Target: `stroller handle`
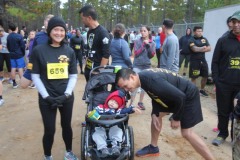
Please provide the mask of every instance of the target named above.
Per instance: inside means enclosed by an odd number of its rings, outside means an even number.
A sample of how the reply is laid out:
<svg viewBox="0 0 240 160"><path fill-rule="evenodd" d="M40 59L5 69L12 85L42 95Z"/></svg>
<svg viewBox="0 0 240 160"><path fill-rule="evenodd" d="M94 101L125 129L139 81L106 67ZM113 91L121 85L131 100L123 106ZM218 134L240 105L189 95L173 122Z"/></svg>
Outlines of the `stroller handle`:
<svg viewBox="0 0 240 160"><path fill-rule="evenodd" d="M105 72L111 73L115 73L115 69L118 69L116 68L120 69L119 68L120 67L122 66L116 66L108 65L103 65L105 66L100 66L96 67L91 70L89 76L90 74L90 78L94 75Z"/></svg>
<svg viewBox="0 0 240 160"><path fill-rule="evenodd" d="M95 124L107 126L114 125L118 124L118 123L127 121L129 119L129 115L127 114L120 114L118 115L101 115L101 118L99 120L95 120L88 118L87 114L86 117L86 122L94 123ZM113 118L115 119L112 119Z"/></svg>

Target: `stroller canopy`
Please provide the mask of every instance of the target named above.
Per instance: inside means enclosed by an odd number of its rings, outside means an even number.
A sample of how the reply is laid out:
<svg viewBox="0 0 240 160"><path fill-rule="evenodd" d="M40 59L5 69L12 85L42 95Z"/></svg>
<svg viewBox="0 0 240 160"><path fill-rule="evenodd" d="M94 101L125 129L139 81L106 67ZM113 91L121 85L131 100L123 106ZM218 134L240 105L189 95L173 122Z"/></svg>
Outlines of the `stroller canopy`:
<svg viewBox="0 0 240 160"><path fill-rule="evenodd" d="M88 92L99 87L109 84L113 84L115 83L115 79L116 75L115 73L103 72L104 73L100 73L92 77L87 83L85 87L84 95L83 95L82 99L85 100L86 100L86 98L88 94Z"/></svg>

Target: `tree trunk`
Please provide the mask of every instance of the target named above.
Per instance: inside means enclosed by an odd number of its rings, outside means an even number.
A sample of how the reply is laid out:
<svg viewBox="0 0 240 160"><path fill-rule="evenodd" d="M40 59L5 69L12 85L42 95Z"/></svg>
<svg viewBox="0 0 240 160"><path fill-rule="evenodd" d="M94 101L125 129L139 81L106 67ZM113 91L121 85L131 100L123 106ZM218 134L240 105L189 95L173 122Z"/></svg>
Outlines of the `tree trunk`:
<svg viewBox="0 0 240 160"><path fill-rule="evenodd" d="M144 1L140 0L139 7L139 24L142 24L142 19L143 13L142 15L143 2Z"/></svg>

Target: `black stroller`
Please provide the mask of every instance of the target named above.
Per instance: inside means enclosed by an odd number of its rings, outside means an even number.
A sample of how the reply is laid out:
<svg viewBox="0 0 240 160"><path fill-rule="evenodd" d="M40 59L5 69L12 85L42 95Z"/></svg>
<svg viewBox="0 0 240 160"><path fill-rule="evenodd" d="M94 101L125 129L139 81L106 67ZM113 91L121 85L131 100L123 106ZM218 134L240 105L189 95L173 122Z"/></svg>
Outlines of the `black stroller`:
<svg viewBox="0 0 240 160"><path fill-rule="evenodd" d="M86 125L82 127L81 138L81 159L84 160L90 159L95 160L134 160L134 139L133 128L128 125L129 114L119 115L101 115L101 118L98 120L93 120L88 118L86 113L85 119L86 121ZM86 85L84 94L83 99L87 104L87 112L92 111L94 106L95 107L100 104L104 104L106 99L111 92L116 90L115 83L116 70L117 68L113 66L106 66L102 67L97 67L93 69L90 73L90 79ZM113 156L101 157L101 153L97 149L96 145L92 138L92 135L94 132L95 127L99 126L103 127L107 130L114 125L118 125L123 131L123 141L120 145L120 156ZM111 141L108 137L107 142L109 149L111 146Z"/></svg>

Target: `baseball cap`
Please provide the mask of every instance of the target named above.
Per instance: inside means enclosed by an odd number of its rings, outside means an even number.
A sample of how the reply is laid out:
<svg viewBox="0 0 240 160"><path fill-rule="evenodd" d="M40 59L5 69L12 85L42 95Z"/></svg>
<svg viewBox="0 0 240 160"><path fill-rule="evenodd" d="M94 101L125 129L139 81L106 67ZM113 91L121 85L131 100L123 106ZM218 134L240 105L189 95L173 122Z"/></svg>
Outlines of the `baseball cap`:
<svg viewBox="0 0 240 160"><path fill-rule="evenodd" d="M240 11L236 11L231 17L231 20L234 19L240 20Z"/></svg>

